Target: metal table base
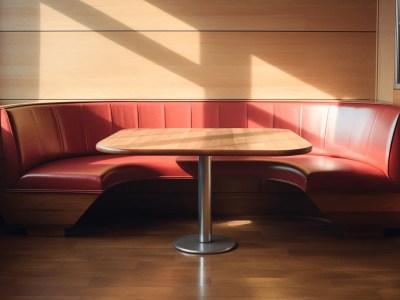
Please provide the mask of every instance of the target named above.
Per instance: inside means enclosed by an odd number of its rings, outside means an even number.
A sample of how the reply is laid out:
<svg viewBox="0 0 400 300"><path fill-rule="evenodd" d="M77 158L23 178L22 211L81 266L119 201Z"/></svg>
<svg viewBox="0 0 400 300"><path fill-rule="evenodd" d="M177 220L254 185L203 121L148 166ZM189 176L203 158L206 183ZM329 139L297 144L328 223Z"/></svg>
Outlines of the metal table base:
<svg viewBox="0 0 400 300"><path fill-rule="evenodd" d="M211 199L211 167L212 161L211 156L199 156L198 167L198 193L199 227L199 231L198 235L190 235L181 237L172 242L175 248L183 252L194 254L211 254L227 252L235 248L237 244L236 241L230 238L218 235L212 235Z"/></svg>

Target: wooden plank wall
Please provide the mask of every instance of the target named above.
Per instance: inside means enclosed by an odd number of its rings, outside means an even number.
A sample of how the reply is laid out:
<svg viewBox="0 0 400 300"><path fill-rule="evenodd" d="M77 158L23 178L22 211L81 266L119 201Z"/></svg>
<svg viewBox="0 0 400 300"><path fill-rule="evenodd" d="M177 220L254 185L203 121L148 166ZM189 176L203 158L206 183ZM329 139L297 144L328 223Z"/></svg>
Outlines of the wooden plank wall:
<svg viewBox="0 0 400 300"><path fill-rule="evenodd" d="M377 33L378 37L377 58L377 100L379 101L391 103L398 105L400 104L394 97L393 89L395 81L395 39L396 17L396 0L378 0L378 29Z"/></svg>
<svg viewBox="0 0 400 300"><path fill-rule="evenodd" d="M374 100L376 79L376 28L377 0L174 0L1 0L0 8L0 104L19 100L25 101L105 99L330 99Z"/></svg>

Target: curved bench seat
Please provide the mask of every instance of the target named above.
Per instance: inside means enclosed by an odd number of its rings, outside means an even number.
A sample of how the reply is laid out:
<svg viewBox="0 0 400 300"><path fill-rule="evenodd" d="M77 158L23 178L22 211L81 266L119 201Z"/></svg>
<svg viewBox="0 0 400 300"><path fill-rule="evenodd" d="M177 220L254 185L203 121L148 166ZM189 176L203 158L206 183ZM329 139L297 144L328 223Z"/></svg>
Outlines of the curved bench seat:
<svg viewBox="0 0 400 300"><path fill-rule="evenodd" d="M253 177L262 178L266 180L274 180L283 181L296 186L306 192L326 190L333 191L353 191L358 190L367 191L386 190L388 191L399 190L399 186L392 181L379 169L366 163L341 158L307 154L302 155L279 157L248 156L224 157L213 157L213 176L232 176ZM196 158L191 158L179 157L178 162L183 169L194 169L196 162Z"/></svg>
<svg viewBox="0 0 400 300"><path fill-rule="evenodd" d="M106 190L116 185L129 181L143 179L155 179L195 178L192 174L196 174L196 168L190 173L180 168L176 161L176 156L129 156L107 155L95 155L89 156L70 158L54 161L36 167L23 174L11 190L19 191L54 192L85 193L91 193L100 194Z"/></svg>
<svg viewBox="0 0 400 300"><path fill-rule="evenodd" d="M13 191L88 193L100 194L111 187L128 181L146 179L176 179L181 178L192 179L197 177L197 158L192 159L173 156L142 156L95 155L58 160L35 167L24 174L13 187ZM287 182L298 187L304 191L333 190L399 190L397 186L378 169L365 163L339 158L307 155L285 157L260 157L250 156L228 157L213 157L213 176L253 177Z"/></svg>
<svg viewBox="0 0 400 300"><path fill-rule="evenodd" d="M12 106L0 109L1 137L0 181L1 191L0 209L6 222L11 225L57 225L66 228L73 225L98 196L111 187L127 181L147 179L195 178L197 174L196 158L169 156L142 156L106 155L98 153L95 148L96 142L123 128L252 127L285 128L293 131L313 144L313 150L309 154L283 157L214 157L213 174L217 176L255 177L265 180L280 180L302 189L326 216L341 225L373 226L383 228L400 226L400 126L399 122L400 108L386 104L306 101L134 101L127 101L99 101L76 103L53 103Z"/></svg>

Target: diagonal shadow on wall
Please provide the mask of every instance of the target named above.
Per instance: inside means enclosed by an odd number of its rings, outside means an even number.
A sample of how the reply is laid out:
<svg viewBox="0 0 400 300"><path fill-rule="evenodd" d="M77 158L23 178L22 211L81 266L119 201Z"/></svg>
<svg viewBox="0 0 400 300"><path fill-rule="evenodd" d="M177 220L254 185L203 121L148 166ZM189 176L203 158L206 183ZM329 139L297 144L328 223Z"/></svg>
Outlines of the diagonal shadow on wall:
<svg viewBox="0 0 400 300"><path fill-rule="evenodd" d="M193 5L179 5L180 1L168 1L148 0L147 2L175 17L182 18L184 22L197 29L200 33L200 64L197 64L149 38L132 28L89 5L77 0L68 1L42 0L42 3L63 14L121 46L204 88L206 99L221 98L217 86L224 86L224 78L231 69L230 80L235 82L239 88L234 91L234 99L247 99L252 98L252 73L251 57L256 56L268 64L280 69L284 72L329 95L334 99L351 98L351 91L347 94L337 94L338 89L345 90L348 82L343 79L343 74L347 74L352 69L344 70L342 65L357 66L368 65L363 75L374 74L374 63L366 64L365 61L374 61L376 52L368 50L363 53L358 53L359 46L353 51L342 53L330 49L338 40L338 34L344 37L343 41L351 43L354 34L362 35L361 41L366 44L364 49L371 49L370 43L375 41L375 32L296 32L269 32L268 36L262 35L263 30L223 30L224 34L231 35L233 39L244 39L228 45L218 42L218 30L202 29L208 26L203 19L196 16L196 12L184 10L193 10ZM288 52L276 49L276 45L267 46L260 54L255 46L259 38L267 38L278 34L282 37L280 41L283 50L297 45L292 43L293 38L306 37L309 44L303 49L296 51ZM357 90L362 99L372 99L374 92L374 77L366 79L364 86L368 86L368 91ZM97 30L102 23L108 24L110 28L117 28L117 30ZM215 10L222 12L218 0L215 5L207 9L208 12ZM125 33L136 32L135 39L130 39ZM329 63L330 68L325 70L323 65L336 60L342 63ZM298 62L304 60L304 68L298 67ZM219 67L212 67L215 62L219 62ZM241 50L235 49L236 45L240 45ZM225 55L235 51L235 55ZM269 99L271 95L265 95L265 99ZM312 51L318 47L319 51ZM122 32L117 35L115 31Z"/></svg>
<svg viewBox="0 0 400 300"><path fill-rule="evenodd" d="M64 1L48 0L31 1L29 8L35 6L29 13L34 15L27 19L40 23L40 3L80 24L79 30L68 30L78 36L80 32L95 32L110 41L183 78L204 90L204 99L282 99L282 94L287 95L286 90L293 90L287 99L307 99L307 92L296 94L305 86L309 86L328 99L374 99L375 43L376 33L371 25L354 25L357 27L341 27L330 29L325 26L319 31L307 31L305 25L289 27L284 11L277 11L280 15L273 15L277 12L264 4L276 6L278 2L270 1L263 2L251 1L245 4L237 0L229 2L218 0L212 2L173 0L175 1L148 0L139 3L145 3L188 25L183 27L167 24L165 29L158 29L164 25L157 20L145 24L157 24L157 29L135 30L135 22L125 24L100 10L102 4L97 8L77 0ZM177 36L189 27L200 36L194 47L199 46L200 56L198 63L189 59L147 36L146 31L165 31ZM22 59L27 60L31 55L31 63L38 68L35 74L30 73L18 93L23 98L40 99L40 68L45 64L40 62L41 49L36 49ZM40 42L31 44L40 48L41 32L63 32L63 28L57 30L58 20L46 28L40 28L40 24L26 24L15 26L22 29L10 29L13 36L24 33L26 37L33 37ZM345 6L354 11L361 4L367 4L366 14L373 17L371 6L372 0L365 1L353 0ZM287 7L296 18L295 24L310 21L302 15L301 6L293 5ZM26 78L3 78L1 84L14 86ZM274 21L280 26L270 28L264 23L282 16L281 20ZM328 4L329 8L323 8L323 12L329 17L329 9L347 2L342 0L339 4ZM227 21L226 18L237 18L238 11L245 16L239 18L243 23ZM344 48L333 49L338 42L350 44ZM262 73L254 80L253 70L268 70ZM17 70L20 62L10 62L12 67ZM28 98L20 91L24 89L31 91ZM293 89L291 83L298 81L298 89ZM316 2L305 0L309 4L322 6ZM25 22L25 18L18 18L19 22ZM255 28L252 19L257 19ZM17 14L29 9L21 6L23 10ZM134 9L131 2L127 7ZM132 18L138 15L132 12ZM252 21L246 22L246 16ZM129 18L131 13L124 14ZM340 18L344 19L345 12Z"/></svg>
<svg viewBox="0 0 400 300"><path fill-rule="evenodd" d="M354 67L366 65L359 79L352 79L359 87L356 99L371 99L374 92L374 68L375 54L374 47L375 31L350 30L315 32L295 32L286 28L282 31L248 28L246 24L236 24L237 28L229 29L223 21L217 20L220 15L228 15L239 8L227 6L225 1L215 1L207 6L198 1L191 2L150 0L146 2L189 25L199 33L200 61L196 63L146 36L143 32L129 26L82 1L74 0L67 1L41 0L36 3L45 5L66 16L94 32L138 55L187 80L204 89L204 98L208 99L221 98L220 88L225 88L223 95L228 95L228 99L247 99L251 98L276 99L275 97L261 91L256 98L253 94L254 84L252 80L252 59L255 57L267 65L279 70L328 95L333 99L352 98L351 89L347 95L336 91L348 87L345 76L354 76ZM275 18L257 1L245 5L239 1L232 1L233 6L239 5L245 16L259 18L265 15L269 18ZM339 49L329 49L337 42L349 41L351 51L344 53ZM301 49L292 49L300 44L291 42L295 38L300 39L307 36L307 46ZM265 85L274 86L273 79L266 76L258 83L258 87ZM352 40L354 35L361 36L362 46L353 47ZM278 49L266 39L277 36L279 34ZM334 40L337 35L346 36L344 40ZM222 43L218 39L223 33L225 39ZM40 70L39 70L35 80L40 81ZM262 46L258 46L260 39L264 39ZM111 30L99 30L99 28L112 28ZM199 6L205 10L196 11ZM229 38L236 40L229 44ZM175 30L177 34L183 30ZM231 91L234 97L229 97ZM100 25L107 23L107 27ZM366 60L373 63L366 64ZM212 12L211 16L205 15ZM236 50L239 45L241 50ZM131 33L135 33L133 39ZM40 68L40 62L36 65ZM330 68L324 68L328 64Z"/></svg>

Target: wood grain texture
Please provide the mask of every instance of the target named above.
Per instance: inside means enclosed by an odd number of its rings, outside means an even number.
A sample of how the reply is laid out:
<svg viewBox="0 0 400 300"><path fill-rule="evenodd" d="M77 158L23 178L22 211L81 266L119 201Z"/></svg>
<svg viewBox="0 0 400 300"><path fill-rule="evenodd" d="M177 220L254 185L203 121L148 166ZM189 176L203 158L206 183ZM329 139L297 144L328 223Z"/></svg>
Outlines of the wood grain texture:
<svg viewBox="0 0 400 300"><path fill-rule="evenodd" d="M393 104L398 105L396 106L400 106L400 89L394 89L393 92Z"/></svg>
<svg viewBox="0 0 400 300"><path fill-rule="evenodd" d="M349 235L367 235L370 230L376 235L378 231L382 235L385 228L400 228L400 215L399 194L394 192L364 192L360 191L356 192L334 192L307 192L307 194L313 202L326 217L336 224L346 229Z"/></svg>
<svg viewBox="0 0 400 300"><path fill-rule="evenodd" d="M311 151L312 147L310 143L291 131L286 129L261 128L152 128L150 129L125 129L120 131L97 143L96 149L102 152L114 154L155 155L240 155L286 155L303 154Z"/></svg>
<svg viewBox="0 0 400 300"><path fill-rule="evenodd" d="M359 191L353 192L308 192L308 193L322 211L327 212L338 212L342 211L353 212L400 212L400 194L395 192L390 192L380 191L376 192L372 191L365 192Z"/></svg>
<svg viewBox="0 0 400 300"><path fill-rule="evenodd" d="M375 33L366 32L180 32L42 32L39 37L35 32L0 32L1 49L0 90L0 99L191 99L375 99Z"/></svg>
<svg viewBox="0 0 400 300"><path fill-rule="evenodd" d="M179 179L161 180L143 180L128 182L117 186L105 192L87 212L82 221L86 224L104 224L111 221L134 220L148 217L153 218L180 217L185 218L198 216L198 204L197 179ZM283 182L273 181L264 181L256 178L244 177L225 177L212 176L212 212L214 217L231 217L242 218L249 215L257 216L277 214L282 215L304 215L316 217L322 217L320 212L306 195L298 188Z"/></svg>
<svg viewBox="0 0 400 300"><path fill-rule="evenodd" d="M342 233L330 223L304 219L267 216L255 218L250 216L245 218L232 218L216 219L214 228L218 233L230 236L239 242L239 248L225 254L203 256L185 255L173 249L171 242L175 237L197 230L197 219L171 219L157 220L149 219L128 223L113 223L101 226L82 226L75 229L75 235L65 238L36 238L11 235L0 232L0 298L10 300L39 299L43 300L88 299L106 300L145 299L196 299L215 300L296 299L309 300L332 299L392 300L400 298L400 268L399 251L400 241L398 237L379 239L352 239L343 237Z"/></svg>
<svg viewBox="0 0 400 300"><path fill-rule="evenodd" d="M47 232L54 232L53 228L60 228L65 229L70 227L76 223L83 214L92 204L96 199L98 195L86 194L40 193L20 193L16 192L10 193L2 192L0 202L0 210L6 224L13 227L36 228L41 228L40 231L45 232L47 227L51 229ZM55 231L60 232L60 230Z"/></svg>
<svg viewBox="0 0 400 300"><path fill-rule="evenodd" d="M396 15L396 0L387 0L385 1L378 1L379 8L378 27L377 76L377 100L386 102L393 103L393 88L395 81L395 51L396 47L395 43Z"/></svg>
<svg viewBox="0 0 400 300"><path fill-rule="evenodd" d="M252 30L327 31L375 31L376 11L376 0L304 0L300 2L296 0L250 0L246 1L238 0L207 0L197 1L174 0L170 1L158 0L61 0L2 0L0 8L0 31L61 30L73 31L78 30Z"/></svg>
<svg viewBox="0 0 400 300"><path fill-rule="evenodd" d="M197 180L168 179L170 180L142 180L124 183L108 190L94 202L93 195L57 194L29 193L0 193L0 214L10 228L25 228L28 235L43 236L57 236L64 235L66 230L72 227L76 222L88 224L104 224L111 221L131 220L157 216L161 218L179 215L183 217L196 216L198 203L197 196ZM256 178L214 177L212 182L213 190L213 215L218 216L233 216L273 214L306 214L316 216L320 215L310 200L297 188L282 182L268 181L262 182ZM80 217L84 214L83 221Z"/></svg>
<svg viewBox="0 0 400 300"><path fill-rule="evenodd" d="M212 1L108 0L5 0L0 2L0 43L0 99L12 100L81 99L338 99L375 99L375 86L376 0L302 0L229 1L225 0Z"/></svg>

